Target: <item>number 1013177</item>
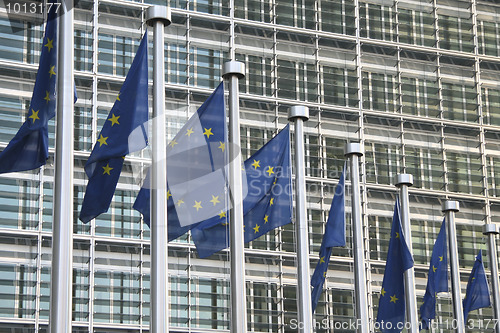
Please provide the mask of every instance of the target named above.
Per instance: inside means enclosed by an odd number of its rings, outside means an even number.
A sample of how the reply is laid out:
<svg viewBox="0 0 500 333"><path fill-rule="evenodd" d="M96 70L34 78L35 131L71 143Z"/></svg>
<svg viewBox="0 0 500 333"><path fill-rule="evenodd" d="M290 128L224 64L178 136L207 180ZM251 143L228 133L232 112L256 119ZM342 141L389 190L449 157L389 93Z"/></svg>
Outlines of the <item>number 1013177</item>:
<svg viewBox="0 0 500 333"><path fill-rule="evenodd" d="M8 14L42 14L46 11L50 11L53 6L57 14L61 3L50 3L48 2L44 4L43 2L18 1L10 1L6 0L5 3L5 7Z"/></svg>

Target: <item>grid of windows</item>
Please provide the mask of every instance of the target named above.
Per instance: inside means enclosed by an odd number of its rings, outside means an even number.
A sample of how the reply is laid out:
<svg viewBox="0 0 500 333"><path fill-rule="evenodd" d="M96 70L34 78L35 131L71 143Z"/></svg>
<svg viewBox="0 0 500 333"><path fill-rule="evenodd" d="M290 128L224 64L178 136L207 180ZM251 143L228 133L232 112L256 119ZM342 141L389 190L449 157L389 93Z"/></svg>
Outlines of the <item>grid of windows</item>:
<svg viewBox="0 0 500 333"><path fill-rule="evenodd" d="M312 270L315 265L330 205L344 160L343 149L347 141L361 141L366 153L361 159L362 208L368 257L370 315L376 316L395 198L394 175L405 172L413 174L415 185L410 189L411 227L419 305L424 295L429 259L442 219L441 202L449 198L461 201L461 210L456 217L462 285L464 289L477 249L487 249L481 230L483 222L500 222L500 107L500 37L500 6L489 1L428 1L234 0L234 12L228 0L171 0L172 23L165 31L165 65L167 132L170 139L221 80L221 66L232 54L246 65L246 77L240 81L242 156L247 159L287 123L288 107L299 103L310 107L311 118L305 124L307 199ZM74 110L75 127L73 321L74 332L143 332L148 330L150 293L149 230L132 206L139 189L139 175L143 167L151 161L148 149L127 157L118 187L108 212L86 225L77 220L87 181L83 168L127 72L145 30L143 8L162 1L79 0L75 10L75 81L79 97ZM0 329L7 326L13 332L47 332L49 312L53 177L54 120L49 123L50 158L41 170L0 175ZM204 332L229 331L229 256L225 250L205 260L198 259L189 232L169 245L171 324L173 333L189 330ZM246 245L248 330L256 332L291 332L290 321L297 318L295 232L291 223ZM0 12L0 149L4 148L26 118L39 58L43 26ZM334 249L325 287L315 315L317 322L330 323L317 332L327 331L336 322L355 318L354 276L350 214L350 182L347 174L347 247ZM437 312L442 322L452 318L451 295L438 296ZM471 318L491 318L491 308L471 314Z"/></svg>

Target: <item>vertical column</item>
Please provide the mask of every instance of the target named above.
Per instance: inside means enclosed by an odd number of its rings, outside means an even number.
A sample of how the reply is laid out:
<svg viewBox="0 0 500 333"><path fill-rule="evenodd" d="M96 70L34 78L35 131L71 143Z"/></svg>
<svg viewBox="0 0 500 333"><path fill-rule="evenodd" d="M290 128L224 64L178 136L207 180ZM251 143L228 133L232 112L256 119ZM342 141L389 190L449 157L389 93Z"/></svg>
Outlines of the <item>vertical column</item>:
<svg viewBox="0 0 500 333"><path fill-rule="evenodd" d="M464 333L465 331L463 311L461 292L459 269L458 254L456 235L455 212L459 211L459 201L452 201L448 200L448 201L443 202L442 209L446 216L448 230L448 243L450 263L452 288L453 304L454 315L457 324L456 327L455 332L460 333Z"/></svg>
<svg viewBox="0 0 500 333"><path fill-rule="evenodd" d="M499 233L498 229L496 224L492 223L488 223L483 226L483 233L488 239L488 247L489 259L491 274L491 278L493 293L493 318L498 322L500 319L500 299L499 278L498 263L496 241L496 237ZM500 333L500 325L496 324L495 326L495 333Z"/></svg>
<svg viewBox="0 0 500 333"><path fill-rule="evenodd" d="M151 197L151 220L150 224L151 230L151 267L150 274L151 284L150 289L151 305L150 333L161 333L168 332L169 311L168 292L168 241L167 218L167 199L166 136L165 99L164 74L164 27L171 23L170 8L163 6L152 6L147 9L147 23L153 27L153 107L152 136Z"/></svg>
<svg viewBox="0 0 500 333"><path fill-rule="evenodd" d="M245 74L245 67L243 63L234 61L230 61L223 64L223 78L228 80L229 90L229 177L230 197L232 208L229 213L230 227L230 248L231 270L231 333L241 333L246 332L247 315L246 310L246 295L245 272L244 245L242 193L242 174L241 169L242 163L240 147L241 147L240 132L239 105L239 79L243 78Z"/></svg>
<svg viewBox="0 0 500 333"><path fill-rule="evenodd" d="M345 147L345 156L350 159L350 169L352 193L352 198L351 202L352 206L353 244L355 276L356 317L362 325L358 327L358 333L369 333L369 327L368 304L366 282L367 284L365 258L363 222L361 218L361 199L359 181L359 157L363 155L363 149L360 143L348 143Z"/></svg>
<svg viewBox="0 0 500 333"><path fill-rule="evenodd" d="M413 176L410 174L398 174L395 178L395 184L400 190L401 215L402 227L407 245L412 254L412 249L411 226L409 214L409 196L408 187L413 185ZM406 314L407 320L411 325L408 332L415 333L419 332L418 318L415 287L414 269L413 267L404 272L405 286L405 292Z"/></svg>
<svg viewBox="0 0 500 333"><path fill-rule="evenodd" d="M51 290L50 303L50 315L49 324L51 333L72 333L72 289L73 225L73 171L74 167L73 156L74 150L73 146L74 136L74 96L73 57L74 51L73 28L73 0L62 0L59 10L59 27L57 81L57 98L55 167L54 186L54 214L52 242Z"/></svg>
<svg viewBox="0 0 500 333"><path fill-rule="evenodd" d="M309 117L309 111L308 107L302 106L294 106L290 108L288 118L290 122L295 122L295 131L294 135L295 149L295 175L296 215L295 226L297 238L296 250L298 259L298 272L297 276L298 280L297 284L298 292L297 302L299 321L299 332L309 333L313 331L311 294L310 279L309 252L308 230L306 206L305 158L303 124Z"/></svg>

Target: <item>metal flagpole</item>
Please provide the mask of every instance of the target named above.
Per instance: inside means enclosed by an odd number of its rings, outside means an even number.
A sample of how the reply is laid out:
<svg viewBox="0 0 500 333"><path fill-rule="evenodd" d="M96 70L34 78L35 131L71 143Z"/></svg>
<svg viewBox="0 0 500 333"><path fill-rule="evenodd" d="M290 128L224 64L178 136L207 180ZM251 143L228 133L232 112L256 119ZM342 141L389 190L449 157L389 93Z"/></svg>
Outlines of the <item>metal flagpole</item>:
<svg viewBox="0 0 500 333"><path fill-rule="evenodd" d="M147 9L147 24L153 26L153 105L152 140L151 193L151 289L151 309L150 332L155 333L161 333L168 332L169 308L168 289L168 242L167 219L167 199L166 134L164 70L164 27L171 23L170 9L165 6L152 6Z"/></svg>
<svg viewBox="0 0 500 333"><path fill-rule="evenodd" d="M496 236L499 232L496 224L492 223L486 223L483 227L483 234L487 236L488 240L488 249L490 266L491 274L492 287L493 291L493 315L495 320L497 321L497 325L494 325L496 333L500 333L500 326L498 322L500 319L500 301L499 278L498 263L496 241Z"/></svg>
<svg viewBox="0 0 500 333"><path fill-rule="evenodd" d="M245 67L243 63L235 61L230 61L223 64L223 78L227 79L229 84L229 185L231 193L232 207L229 214L230 228L230 249L231 271L231 333L242 333L246 332L247 317L246 308L246 296L244 250L243 212L242 183L242 162L240 149L241 145L240 138L239 99L239 79L243 78L245 74Z"/></svg>
<svg viewBox="0 0 500 333"><path fill-rule="evenodd" d="M465 331L462 301L459 270L458 253L456 234L455 213L459 211L459 201L448 201L443 202L442 210L446 215L446 221L448 230L448 243L450 262L453 305L454 315L457 322L455 332L464 333Z"/></svg>
<svg viewBox="0 0 500 333"><path fill-rule="evenodd" d="M54 212L52 243L51 289L50 304L50 315L49 324L51 333L72 333L72 290L73 230L73 165L74 117L73 119L74 100L73 56L74 52L73 27L73 0L62 0L59 10L59 25L57 79L57 101L56 134L55 168L54 185Z"/></svg>
<svg viewBox="0 0 500 333"><path fill-rule="evenodd" d="M298 308L299 332L308 333L313 332L313 323L310 282L309 248L306 203L305 161L304 143L303 122L309 120L309 111L308 107L302 106L294 106L289 109L288 119L295 122L295 161L296 215L295 228L297 236L297 242L296 249L298 260L297 287L298 291L297 304Z"/></svg>
<svg viewBox="0 0 500 333"><path fill-rule="evenodd" d="M499 278L498 263L496 241L495 237L499 234L499 232L496 224L492 223L486 223L483 227L483 234L487 236L488 240L488 249L490 266L491 274L492 287L493 291L493 314L496 321L500 320L500 298L499 283L498 276ZM500 333L500 325L494 325L496 333Z"/></svg>
<svg viewBox="0 0 500 333"><path fill-rule="evenodd" d="M409 196L408 187L413 185L413 176L410 174L397 174L395 180L395 185L400 188L401 219L405 240L410 251L412 254L412 247L411 228L409 212ZM415 333L419 332L419 323L417 310L415 286L414 269L413 267L405 271L404 275L405 287L406 319L410 324L410 328L407 332Z"/></svg>
<svg viewBox="0 0 500 333"><path fill-rule="evenodd" d="M349 158L350 162L352 194L352 212L353 238L355 269L355 285L357 318L361 324L358 328L358 333L369 333L368 301L367 296L365 256L365 251L363 237L363 223L361 217L361 209L359 177L359 159L363 154L363 149L360 143L348 143L345 147L345 156Z"/></svg>

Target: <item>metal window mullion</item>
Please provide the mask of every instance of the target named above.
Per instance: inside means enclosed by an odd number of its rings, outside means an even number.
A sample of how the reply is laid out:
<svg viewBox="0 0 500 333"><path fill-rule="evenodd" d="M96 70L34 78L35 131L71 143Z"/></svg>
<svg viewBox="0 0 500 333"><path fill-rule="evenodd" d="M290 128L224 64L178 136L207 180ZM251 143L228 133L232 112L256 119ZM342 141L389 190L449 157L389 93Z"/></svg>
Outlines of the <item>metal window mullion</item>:
<svg viewBox="0 0 500 333"><path fill-rule="evenodd" d="M277 29L273 27L273 45L272 50L273 48L273 54L271 62L271 75L272 97L277 98L278 96L278 69L277 48ZM275 12L274 12L273 17L274 23L275 25L276 17ZM273 5L274 11L275 11L276 5ZM278 111L276 108L276 113L277 115Z"/></svg>
<svg viewBox="0 0 500 333"><path fill-rule="evenodd" d="M191 331L193 314L192 313L192 301L193 293L191 284L192 284L192 272L191 251L191 247L189 250L189 254L187 258L187 279L188 297L187 301L188 323L188 328L191 333Z"/></svg>
<svg viewBox="0 0 500 333"><path fill-rule="evenodd" d="M279 271L280 273L278 278L277 293L277 299L279 300L277 304L277 310L279 314L278 317L278 326L279 332L285 333L285 316L284 307L283 276L283 257L281 253L283 249L280 249L279 262ZM280 241L280 245L281 247L281 243Z"/></svg>
<svg viewBox="0 0 500 333"><path fill-rule="evenodd" d="M439 33L439 25L437 7L437 0L433 0L433 5L434 23L434 31L435 35L436 47L438 49L440 48Z"/></svg>
<svg viewBox="0 0 500 333"><path fill-rule="evenodd" d="M272 317L273 319L272 310L272 303L267 300L273 300L272 293L272 285L271 283L267 283L266 286L266 294L267 298L266 301L267 307L267 311L268 315L267 316L268 327L268 332L272 332Z"/></svg>
<svg viewBox="0 0 500 333"><path fill-rule="evenodd" d="M434 189L433 182L433 177L432 173L433 169L432 164L432 155L430 149L428 149L427 152L428 167L429 177L428 182L429 180L429 190L433 190Z"/></svg>
<svg viewBox="0 0 500 333"><path fill-rule="evenodd" d="M40 318L40 309L41 287L42 259L41 261L42 253L42 243L43 239L42 235L43 227L42 229L43 219L43 207L44 195L43 191L44 177L45 166L41 166L39 173L39 188L38 201L39 205L38 210L38 215L37 242L36 274L35 301L35 332L38 333L39 332Z"/></svg>
<svg viewBox="0 0 500 333"><path fill-rule="evenodd" d="M187 80L186 84L189 88L192 84L192 79L190 75L191 69L191 59L192 55L191 54L191 24L190 19L191 21L191 16L187 13L186 20L186 53L187 51L186 58L186 62ZM189 92L188 94L188 101L189 99ZM193 76L194 74L194 69L193 71Z"/></svg>
<svg viewBox="0 0 500 333"><path fill-rule="evenodd" d="M481 75L480 60L478 55L479 51L479 43L477 33L478 29L476 0L471 0L471 7L472 23L475 60L474 63L474 77L475 81L477 114L479 118L480 131L479 134L479 148L480 152L483 182L483 191L486 198L486 223L491 223L491 212L489 200L487 173L488 172L487 168L486 145L484 125L485 123L485 117L483 107L481 89Z"/></svg>
<svg viewBox="0 0 500 333"><path fill-rule="evenodd" d="M366 154L360 157L360 171L361 175L360 190L362 194L361 210L364 234L365 262L366 266L365 268L367 280L368 306L368 310L369 318L373 318L373 304L371 296L372 290L370 281L372 281L371 276L371 272L369 240L369 231L367 225L367 214L368 210L367 203L366 174ZM359 116L358 120L359 134L359 140L362 147L364 147L365 142L364 133L364 122L363 101L362 82L361 53L360 30L360 18L359 14L360 8L359 0L354 0L355 11L354 13L355 17L356 45L356 72L358 83L358 100Z"/></svg>
<svg viewBox="0 0 500 333"><path fill-rule="evenodd" d="M496 185L495 177L494 162L494 158L492 157L487 157L485 158L489 159L489 163L491 172L490 171L491 183L491 190L493 191L492 195L493 197L497 196ZM489 207L489 201L487 198L488 205ZM490 216L489 214L488 216Z"/></svg>
<svg viewBox="0 0 500 333"><path fill-rule="evenodd" d="M248 294L250 295L247 295L247 303L251 303L249 309L247 306L247 313L249 310L250 314L250 315L248 319L250 324L250 330L253 331L255 330L254 324L255 322L255 304L254 285L254 281L249 280L249 281L245 282L250 285L247 289ZM248 327L248 322L247 325Z"/></svg>

